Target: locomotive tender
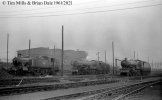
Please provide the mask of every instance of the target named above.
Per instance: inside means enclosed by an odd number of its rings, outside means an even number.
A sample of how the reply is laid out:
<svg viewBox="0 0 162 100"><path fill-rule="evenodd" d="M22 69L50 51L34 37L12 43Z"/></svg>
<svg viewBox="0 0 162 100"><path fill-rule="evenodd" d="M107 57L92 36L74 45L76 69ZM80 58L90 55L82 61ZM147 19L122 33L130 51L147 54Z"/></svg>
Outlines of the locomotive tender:
<svg viewBox="0 0 162 100"><path fill-rule="evenodd" d="M138 60L127 60L127 58L125 58L125 59L121 61L122 70L121 68L120 73L121 75L132 76L140 76L147 75L151 73L151 67L149 63L144 61Z"/></svg>
<svg viewBox="0 0 162 100"><path fill-rule="evenodd" d="M110 65L105 63L101 61L97 61L93 60L91 61L74 61L72 65L73 65L73 66L72 70L73 68L72 74L75 75L89 75L104 74L108 74L110 71Z"/></svg>

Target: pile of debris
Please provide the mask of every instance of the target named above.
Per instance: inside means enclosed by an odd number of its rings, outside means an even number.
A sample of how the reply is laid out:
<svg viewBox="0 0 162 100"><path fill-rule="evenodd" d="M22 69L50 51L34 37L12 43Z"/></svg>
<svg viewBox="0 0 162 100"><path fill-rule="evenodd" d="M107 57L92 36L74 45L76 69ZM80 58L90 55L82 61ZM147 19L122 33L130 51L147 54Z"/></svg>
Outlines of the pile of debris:
<svg viewBox="0 0 162 100"><path fill-rule="evenodd" d="M13 78L13 76L7 72L4 68L0 68L0 79L9 79Z"/></svg>

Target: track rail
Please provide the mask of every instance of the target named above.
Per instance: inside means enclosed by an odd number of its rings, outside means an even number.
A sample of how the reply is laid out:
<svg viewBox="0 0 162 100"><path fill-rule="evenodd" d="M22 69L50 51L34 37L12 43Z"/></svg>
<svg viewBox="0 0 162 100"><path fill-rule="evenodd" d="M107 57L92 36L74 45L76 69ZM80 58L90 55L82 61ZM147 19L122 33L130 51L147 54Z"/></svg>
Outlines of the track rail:
<svg viewBox="0 0 162 100"><path fill-rule="evenodd" d="M45 83L56 82L60 82L58 78L22 78L18 79L10 79L0 80L0 87L10 87L20 85L30 84L37 83L42 83L47 82Z"/></svg>
<svg viewBox="0 0 162 100"><path fill-rule="evenodd" d="M134 84L122 86L118 87L110 88L101 89L92 91L87 91L80 93L76 93L68 95L61 96L55 97L44 99L42 100L105 100L106 97L106 100L122 100L124 99L116 98L120 96L121 98L122 96L125 97L131 94L132 93L136 92L132 90L141 89L149 85L154 84L158 81L150 81L146 82L142 82ZM123 95L123 94L127 94L128 95Z"/></svg>
<svg viewBox="0 0 162 100"><path fill-rule="evenodd" d="M125 86L120 87L107 91L103 92L87 97L85 97L77 100L101 100L106 98L106 100L125 100L125 98L145 88L149 86L157 83L161 81L150 81L148 82L141 82L136 84Z"/></svg>
<svg viewBox="0 0 162 100"><path fill-rule="evenodd" d="M120 81L116 80L96 80L94 81L78 82L74 83L70 83L58 84L42 85L38 85L24 86L12 87L0 88L0 96L9 95L22 94L34 92L43 91L47 91L61 89L74 88L84 86L96 85L101 84L106 84L118 82Z"/></svg>
<svg viewBox="0 0 162 100"><path fill-rule="evenodd" d="M113 76L109 76L108 74L104 75L79 75L75 76L71 75L63 77L61 76L45 77L22 77L10 79L0 79L0 87L9 87L19 85L23 85L37 83L49 83L54 82L59 83L61 78L63 78L65 80L76 82L83 81L81 80L87 79L91 80L98 79L104 79L112 77ZM117 77L116 75L115 77Z"/></svg>
<svg viewBox="0 0 162 100"><path fill-rule="evenodd" d="M156 81L158 82L152 82L154 83L147 84L141 87L127 93L123 95L117 96L119 97L112 99L115 100L124 100L128 97L139 92L144 89L152 85L159 83L161 81Z"/></svg>
<svg viewBox="0 0 162 100"><path fill-rule="evenodd" d="M99 79L109 79L114 78L121 79L121 80L125 78L125 79L134 80L140 80L141 78L144 79L152 77L158 77L156 76L141 76L143 77L139 76L129 77L124 77L117 75L115 76L107 74L102 74L98 75L77 75L75 76L71 75L63 77L59 76L47 77L26 77L22 78L22 77L11 79L3 79L5 80L0 79L0 87L10 87L18 85L23 85L37 83L52 83L50 82L60 83L60 79L63 78L64 78L64 80L72 81L73 82L77 82L81 81L85 79L92 80L97 79L101 80Z"/></svg>

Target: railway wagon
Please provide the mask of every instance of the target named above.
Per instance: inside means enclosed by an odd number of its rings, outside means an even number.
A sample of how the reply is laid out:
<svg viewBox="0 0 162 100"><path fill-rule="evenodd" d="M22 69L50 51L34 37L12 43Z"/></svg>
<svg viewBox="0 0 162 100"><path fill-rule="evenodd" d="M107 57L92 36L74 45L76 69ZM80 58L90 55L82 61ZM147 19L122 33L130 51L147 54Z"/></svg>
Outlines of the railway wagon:
<svg viewBox="0 0 162 100"><path fill-rule="evenodd" d="M125 58L125 59L121 61L121 65L122 67L120 71L121 76L122 75L131 76L140 76L147 75L151 73L151 67L149 63L141 60L127 60L127 58Z"/></svg>
<svg viewBox="0 0 162 100"><path fill-rule="evenodd" d="M55 60L54 58L50 58L45 56L41 56L32 58L26 57L28 58L22 57L15 57L13 60L13 66L9 69L9 73L12 74L19 76L24 75L53 75L57 73L59 71L58 62L54 61Z"/></svg>
<svg viewBox="0 0 162 100"><path fill-rule="evenodd" d="M73 68L72 74L75 75L88 75L103 74L108 74L110 71L110 65L105 63L101 61L97 61L93 60L91 61L74 61L72 65L73 65L73 66L72 70Z"/></svg>

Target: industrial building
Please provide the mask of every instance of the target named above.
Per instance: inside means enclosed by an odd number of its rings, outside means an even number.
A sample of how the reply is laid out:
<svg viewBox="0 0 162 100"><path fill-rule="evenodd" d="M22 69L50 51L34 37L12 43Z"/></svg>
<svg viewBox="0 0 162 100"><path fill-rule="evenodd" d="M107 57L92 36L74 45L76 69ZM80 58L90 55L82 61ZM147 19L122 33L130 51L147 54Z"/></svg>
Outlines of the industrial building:
<svg viewBox="0 0 162 100"><path fill-rule="evenodd" d="M30 52L29 54L29 49L19 50L17 52L17 56L28 57L30 56L30 58L35 58L33 59L40 57L38 58L43 57L54 58L57 64L59 64L61 67L61 49L51 49L44 47L40 47L36 48L32 48L31 47ZM88 53L84 51L74 50L64 50L64 70L71 70L72 66L71 67L72 62L78 60L76 61L86 60L86 59L88 55Z"/></svg>

